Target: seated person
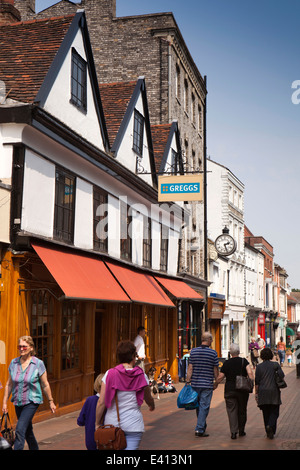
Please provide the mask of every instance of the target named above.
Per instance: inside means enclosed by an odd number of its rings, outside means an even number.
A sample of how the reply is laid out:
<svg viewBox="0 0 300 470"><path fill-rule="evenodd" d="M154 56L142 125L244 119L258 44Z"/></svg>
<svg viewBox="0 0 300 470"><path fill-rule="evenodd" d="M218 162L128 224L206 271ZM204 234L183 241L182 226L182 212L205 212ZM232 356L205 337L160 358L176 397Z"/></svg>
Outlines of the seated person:
<svg viewBox="0 0 300 470"><path fill-rule="evenodd" d="M176 392L176 389L172 383L172 379L170 374L167 374L167 371L165 367L161 367L159 376L157 380L157 384L158 386L159 392L163 393L172 392Z"/></svg>

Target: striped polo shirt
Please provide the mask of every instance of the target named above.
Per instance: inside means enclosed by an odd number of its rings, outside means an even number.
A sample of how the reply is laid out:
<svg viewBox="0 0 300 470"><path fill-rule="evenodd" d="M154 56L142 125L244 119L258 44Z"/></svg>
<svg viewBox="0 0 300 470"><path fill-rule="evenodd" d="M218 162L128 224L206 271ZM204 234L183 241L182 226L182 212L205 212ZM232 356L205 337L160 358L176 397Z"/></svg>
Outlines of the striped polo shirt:
<svg viewBox="0 0 300 470"><path fill-rule="evenodd" d="M23 371L21 366L20 357L13 359L10 364L9 369L10 376L13 384L12 391L12 403L16 406L23 406L31 402L38 404L43 403L43 399L40 381L40 377L45 373L46 369L43 361L34 356L32 356L29 364L25 370Z"/></svg>
<svg viewBox="0 0 300 470"><path fill-rule="evenodd" d="M201 346L192 349L190 355L189 364L193 366L191 384L193 388L200 388L213 389L214 377L214 366L219 367L219 362L217 352L206 345L199 345Z"/></svg>

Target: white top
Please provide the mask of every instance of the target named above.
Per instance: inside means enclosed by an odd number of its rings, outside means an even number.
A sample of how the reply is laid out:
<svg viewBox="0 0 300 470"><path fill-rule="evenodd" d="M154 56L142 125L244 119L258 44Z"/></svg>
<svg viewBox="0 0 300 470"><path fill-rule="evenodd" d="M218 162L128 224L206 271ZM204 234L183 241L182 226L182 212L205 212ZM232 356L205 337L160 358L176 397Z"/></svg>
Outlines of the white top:
<svg viewBox="0 0 300 470"><path fill-rule="evenodd" d="M144 360L145 358L145 348L144 339L139 335L138 334L134 341L134 345L136 346L136 349L138 356L143 358Z"/></svg>
<svg viewBox="0 0 300 470"><path fill-rule="evenodd" d="M136 391L119 391L119 389L117 393L118 399L119 410L120 420L120 426L124 432L144 432L144 426L143 417L137 402L136 395ZM105 417L104 424L110 424L115 426L119 426L117 415L116 404L114 399L111 407L107 409ZM104 376L102 380L105 384L108 372L108 370ZM148 385L149 383L148 378L145 373L145 378Z"/></svg>

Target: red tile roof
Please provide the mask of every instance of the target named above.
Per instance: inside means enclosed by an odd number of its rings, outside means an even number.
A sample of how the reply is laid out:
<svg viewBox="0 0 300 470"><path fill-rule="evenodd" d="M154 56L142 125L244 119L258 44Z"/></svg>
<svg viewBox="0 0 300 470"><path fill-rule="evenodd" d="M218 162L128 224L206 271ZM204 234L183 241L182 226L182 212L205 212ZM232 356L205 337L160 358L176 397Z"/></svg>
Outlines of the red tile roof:
<svg viewBox="0 0 300 470"><path fill-rule="evenodd" d="M74 14L63 17L50 18L39 20L20 22L8 25L0 26L0 80L4 81L6 85L6 93L9 93L9 98L26 103L34 102L36 96L42 84L58 50L67 32L74 17Z"/></svg>
<svg viewBox="0 0 300 470"><path fill-rule="evenodd" d="M110 145L112 145L116 137L134 90L137 83L137 81L131 81L129 82L120 82L103 84L99 84L100 94L107 127L109 137Z"/></svg>
<svg viewBox="0 0 300 470"><path fill-rule="evenodd" d="M157 172L159 171L162 160L171 128L172 124L161 124L157 125L152 125L151 130L153 146L155 163Z"/></svg>

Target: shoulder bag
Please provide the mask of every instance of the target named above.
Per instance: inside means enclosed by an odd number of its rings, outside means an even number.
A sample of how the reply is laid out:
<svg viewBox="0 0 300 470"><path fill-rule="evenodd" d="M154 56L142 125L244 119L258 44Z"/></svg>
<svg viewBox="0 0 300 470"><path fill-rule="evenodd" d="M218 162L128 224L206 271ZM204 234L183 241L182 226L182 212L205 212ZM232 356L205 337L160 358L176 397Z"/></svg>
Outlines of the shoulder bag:
<svg viewBox="0 0 300 470"><path fill-rule="evenodd" d="M284 378L281 378L278 373L278 367L276 367L275 370L275 380L276 384L279 389L286 388L287 386L286 382L285 382Z"/></svg>
<svg viewBox="0 0 300 470"><path fill-rule="evenodd" d="M94 435L94 439L97 446L97 450L121 450L125 449L127 445L126 438L124 431L120 428L120 424L119 409L118 405L117 392L115 397L117 412L119 426L117 427L112 425L106 424L108 425L102 425L95 431Z"/></svg>
<svg viewBox="0 0 300 470"><path fill-rule="evenodd" d="M11 424L10 419L8 413L4 413L1 420L0 432L2 436L10 445L12 447L15 441L15 433ZM3 419L4 421L4 428L3 425Z"/></svg>
<svg viewBox="0 0 300 470"><path fill-rule="evenodd" d="M253 382L248 376L244 376L243 377L242 372L244 361L243 357L242 360L242 366L241 370L240 375L237 375L236 378L235 386L236 390L244 391L245 392L252 393L253 391Z"/></svg>
<svg viewBox="0 0 300 470"><path fill-rule="evenodd" d="M259 357L259 351L255 348L253 348L252 351L254 357L257 358Z"/></svg>

